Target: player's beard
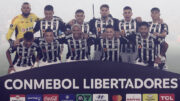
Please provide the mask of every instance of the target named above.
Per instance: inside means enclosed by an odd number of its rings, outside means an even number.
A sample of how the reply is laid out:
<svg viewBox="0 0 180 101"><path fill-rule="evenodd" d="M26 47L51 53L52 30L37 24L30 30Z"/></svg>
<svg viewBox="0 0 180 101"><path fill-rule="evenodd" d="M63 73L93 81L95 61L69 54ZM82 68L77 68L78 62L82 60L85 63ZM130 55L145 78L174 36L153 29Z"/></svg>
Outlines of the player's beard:
<svg viewBox="0 0 180 101"><path fill-rule="evenodd" d="M31 14L29 13L23 13L21 14L25 17L27 17Z"/></svg>

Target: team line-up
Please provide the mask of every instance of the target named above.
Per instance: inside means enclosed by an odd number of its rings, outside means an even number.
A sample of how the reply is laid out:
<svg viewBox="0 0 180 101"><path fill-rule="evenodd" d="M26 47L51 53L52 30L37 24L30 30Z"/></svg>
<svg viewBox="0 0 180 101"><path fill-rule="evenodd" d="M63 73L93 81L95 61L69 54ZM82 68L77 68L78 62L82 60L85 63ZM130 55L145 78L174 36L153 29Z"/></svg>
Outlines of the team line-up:
<svg viewBox="0 0 180 101"><path fill-rule="evenodd" d="M59 17L54 16L54 10L52 5L45 6L44 11L45 18L38 18L35 14L31 13L31 7L29 2L23 3L21 8L22 14L18 15L13 19L7 34L6 37L10 45L10 47L6 53L9 64L9 68L8 73L12 73L29 69L36 67L40 67L49 65L54 64L62 63L62 52L65 51L64 48L67 47L66 60L65 62L94 60L97 61L103 61L120 62L136 64L155 67L155 68L165 70L167 69L166 62L166 52L168 48L168 45L165 39L168 34L168 27L165 23L160 17L160 9L156 7L151 9L151 13L152 21L148 22L142 21L141 17L132 18L132 11L131 7L127 6L123 8L123 13L124 19L120 20L116 19L110 14L109 7L106 3L100 6L100 10L101 18L93 18L88 22L84 22L85 16L85 12L81 9L76 10L75 14L75 18L66 23ZM40 31L40 37L35 37L33 35ZM11 56L12 53L16 53L13 62ZM11 38L14 32L16 39L14 40Z"/></svg>

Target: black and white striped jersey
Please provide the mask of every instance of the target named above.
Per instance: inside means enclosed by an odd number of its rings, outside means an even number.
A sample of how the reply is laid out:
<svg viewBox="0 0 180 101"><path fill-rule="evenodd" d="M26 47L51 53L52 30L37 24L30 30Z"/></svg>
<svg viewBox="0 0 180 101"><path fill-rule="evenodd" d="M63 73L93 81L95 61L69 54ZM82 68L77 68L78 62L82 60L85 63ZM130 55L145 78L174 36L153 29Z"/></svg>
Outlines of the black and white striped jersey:
<svg viewBox="0 0 180 101"><path fill-rule="evenodd" d="M117 62L121 62L121 56L120 54L121 50L121 46L122 44L128 42L122 38L113 38L112 40L99 38L95 40L96 45L97 45L101 48L102 52L101 60L104 61L110 61Z"/></svg>
<svg viewBox="0 0 180 101"><path fill-rule="evenodd" d="M135 39L136 41L136 35L138 24L138 22L134 19L132 19L128 22L123 19L124 20L120 20L119 25L119 31L124 31L126 35L126 36L123 37L128 40L129 40L127 43L123 44L123 48L122 46L121 50L124 54L125 53L134 53L136 49L135 44L136 44Z"/></svg>
<svg viewBox="0 0 180 101"><path fill-rule="evenodd" d="M47 43L45 39L43 37L41 38L37 38L36 37L35 42L39 45L40 51L38 54L39 58L44 62L48 62L48 63L60 61L61 59L61 48L63 44L63 42L61 41L62 40L57 38L55 39L50 43Z"/></svg>
<svg viewBox="0 0 180 101"><path fill-rule="evenodd" d="M63 41L66 45L67 43L68 48L68 52L66 56L66 59L77 60L89 59L90 57L89 58L90 52L90 47L94 42L92 38L85 39L81 38L83 39L77 39L79 40L74 39L72 33L70 38L69 36L63 39L65 40Z"/></svg>
<svg viewBox="0 0 180 101"><path fill-rule="evenodd" d="M94 19L90 20L89 24L90 22L90 31L98 37L103 33L105 32L105 29L107 25L112 25L113 26L115 31L118 31L118 26L119 20L111 17L107 17L109 18L106 20L101 18L97 19Z"/></svg>
<svg viewBox="0 0 180 101"><path fill-rule="evenodd" d="M96 36L92 34L91 30L90 32L90 27L89 22L83 22L83 24L81 25L79 24L80 25L82 29L82 31L84 34L88 34L90 38L91 37L94 37L95 39ZM66 26L66 30L71 30L71 28L72 26L68 24ZM78 24L77 22L75 19L75 24Z"/></svg>
<svg viewBox="0 0 180 101"><path fill-rule="evenodd" d="M84 23L80 26L82 27L82 32L87 34L92 33L90 31L90 27L88 22L82 22ZM68 24L67 23L66 28L67 30L71 30L71 28L72 26ZM75 24L78 24L76 20L75 19ZM80 25L80 24L79 23L79 25Z"/></svg>
<svg viewBox="0 0 180 101"><path fill-rule="evenodd" d="M120 20L119 23L119 31L124 31L126 34L126 36L133 34L131 33L136 33L137 31L137 26L138 28L137 24L138 24L136 20L137 19L132 19L128 22L123 19L124 20Z"/></svg>
<svg viewBox="0 0 180 101"><path fill-rule="evenodd" d="M18 67L23 67L32 66L34 64L36 57L35 53L36 54L38 51L39 53L39 48L37 44L33 42L31 46L29 48L24 46L23 43L25 41L21 41L19 45L15 47L13 46L8 49L8 50L11 54L15 52L16 52L16 53L15 57L13 61L13 65L16 65Z"/></svg>
<svg viewBox="0 0 180 101"><path fill-rule="evenodd" d="M52 20L50 21L48 21L44 19L42 19L36 23L34 30L34 32L36 32L40 30L40 36L43 37L43 32L44 34L45 30L49 28L52 29L55 37L58 36L59 36L60 31L63 32L67 29L66 28L65 24L61 19L61 18L54 16Z"/></svg>
<svg viewBox="0 0 180 101"><path fill-rule="evenodd" d="M136 38L138 50L138 56L139 62L150 63L154 62L156 57L160 55L160 44L158 43L161 43L157 40L155 40L151 35L150 37L150 32L148 38L144 39L142 38L141 34L138 34Z"/></svg>
<svg viewBox="0 0 180 101"><path fill-rule="evenodd" d="M156 33L155 32L160 34L165 31L165 33L166 31L168 35L168 25L164 23L162 24L150 22L148 22L150 27L149 28L149 33L154 34L152 33ZM155 36L155 38L160 40L164 40L166 38L156 38Z"/></svg>
<svg viewBox="0 0 180 101"><path fill-rule="evenodd" d="M96 38L99 38L102 33L104 33L107 25L112 25L113 26L115 31L118 31L118 28L119 20L111 17L108 17L108 20L102 19L103 18L95 19L90 20L89 25L90 23L90 31L91 31L93 35L95 35ZM97 46L95 46L95 51L100 51L100 48Z"/></svg>

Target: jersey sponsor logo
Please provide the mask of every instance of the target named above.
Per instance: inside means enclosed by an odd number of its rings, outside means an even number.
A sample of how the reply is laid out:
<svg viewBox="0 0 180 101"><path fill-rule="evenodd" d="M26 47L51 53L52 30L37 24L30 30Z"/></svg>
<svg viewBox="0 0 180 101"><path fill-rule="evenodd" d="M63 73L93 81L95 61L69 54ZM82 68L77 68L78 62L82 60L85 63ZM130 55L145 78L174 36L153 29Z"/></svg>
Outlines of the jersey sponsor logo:
<svg viewBox="0 0 180 101"><path fill-rule="evenodd" d="M143 101L158 101L158 94L143 94Z"/></svg>
<svg viewBox="0 0 180 101"><path fill-rule="evenodd" d="M93 101L109 101L108 98L108 94L93 94Z"/></svg>
<svg viewBox="0 0 180 101"><path fill-rule="evenodd" d="M60 96L60 101L75 101L75 96L71 94L68 95L62 94Z"/></svg>
<svg viewBox="0 0 180 101"><path fill-rule="evenodd" d="M34 27L30 27L26 28L22 28L21 30L22 32L26 32L32 30L33 28Z"/></svg>
<svg viewBox="0 0 180 101"><path fill-rule="evenodd" d="M92 95L90 94L77 94L76 97L76 101L92 101Z"/></svg>
<svg viewBox="0 0 180 101"><path fill-rule="evenodd" d="M141 94L126 94L126 101L141 101Z"/></svg>
<svg viewBox="0 0 180 101"><path fill-rule="evenodd" d="M112 97L112 101L122 101L122 96L120 95L113 95Z"/></svg>
<svg viewBox="0 0 180 101"><path fill-rule="evenodd" d="M25 101L25 95L10 95L10 101Z"/></svg>
<svg viewBox="0 0 180 101"><path fill-rule="evenodd" d="M44 94L43 97L43 101L59 101L59 95L57 94Z"/></svg>
<svg viewBox="0 0 180 101"><path fill-rule="evenodd" d="M173 94L159 94L159 101L175 101L175 95Z"/></svg>

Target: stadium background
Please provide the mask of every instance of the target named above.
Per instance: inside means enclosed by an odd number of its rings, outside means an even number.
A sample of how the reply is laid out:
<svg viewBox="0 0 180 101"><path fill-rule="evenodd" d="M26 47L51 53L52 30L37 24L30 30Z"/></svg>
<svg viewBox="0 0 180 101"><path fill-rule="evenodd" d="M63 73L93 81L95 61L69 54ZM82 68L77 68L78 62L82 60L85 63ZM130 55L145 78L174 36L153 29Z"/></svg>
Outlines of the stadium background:
<svg viewBox="0 0 180 101"><path fill-rule="evenodd" d="M146 0L98 0L50 0L5 0L0 2L0 11L1 9L0 16L0 68L0 76L7 74L8 64L5 53L9 46L8 42L6 40L5 36L7 32L12 19L17 15L21 13L21 4L26 1L30 3L31 4L32 12L39 16L40 17L44 17L43 10L45 5L50 4L54 6L55 14L57 16L61 17L66 23L74 17L74 12L78 9L83 9L85 12L85 17L86 15L85 21L89 21L93 16L92 11L92 5L94 2L95 8L95 17L100 17L99 10L100 5L105 3L109 5L110 7L110 11L113 17L120 19L124 18L123 17L122 14L122 10L124 6L131 6L133 10L133 18L139 16L141 16L143 20L147 21L151 21L150 10L153 7L159 7L161 11L161 18L168 24L169 28L169 34L166 39L169 44L169 48L167 54L167 58L169 70L173 72L180 73L180 61L179 63L180 51L180 27L179 29L180 23L180 15L179 11L180 7L179 5L180 1L178 0ZM35 35L38 36L38 34Z"/></svg>

